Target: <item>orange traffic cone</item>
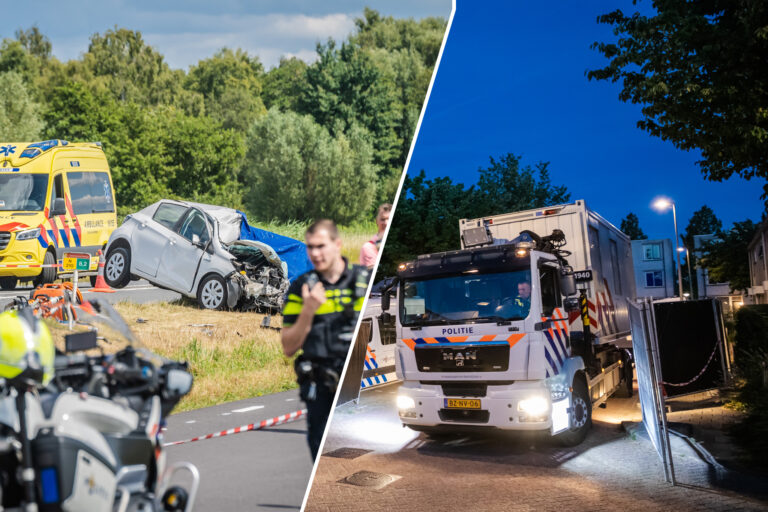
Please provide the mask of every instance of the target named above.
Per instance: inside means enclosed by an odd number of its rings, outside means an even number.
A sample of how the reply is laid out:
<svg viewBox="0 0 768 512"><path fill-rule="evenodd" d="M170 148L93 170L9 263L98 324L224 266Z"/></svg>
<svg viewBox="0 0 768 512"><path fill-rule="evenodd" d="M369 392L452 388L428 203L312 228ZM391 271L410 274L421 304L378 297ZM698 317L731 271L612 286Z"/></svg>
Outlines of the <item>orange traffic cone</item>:
<svg viewBox="0 0 768 512"><path fill-rule="evenodd" d="M97 254L99 255L98 272L97 279L95 285L89 290L93 292L111 293L115 293L115 291L109 287L104 279L103 275L105 264L102 257L102 252L100 249Z"/></svg>

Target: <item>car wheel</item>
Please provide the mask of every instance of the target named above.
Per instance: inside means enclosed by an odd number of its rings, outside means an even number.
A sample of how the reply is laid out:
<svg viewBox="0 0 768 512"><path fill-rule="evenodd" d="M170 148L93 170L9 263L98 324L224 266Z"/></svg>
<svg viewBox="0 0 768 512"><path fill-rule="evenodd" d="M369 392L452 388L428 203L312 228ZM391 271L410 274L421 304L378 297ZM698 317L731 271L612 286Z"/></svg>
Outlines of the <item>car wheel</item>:
<svg viewBox="0 0 768 512"><path fill-rule="evenodd" d="M207 309L220 310L225 308L227 303L227 292L226 283L219 275L213 274L204 279L199 286L197 296L198 303L203 308Z"/></svg>
<svg viewBox="0 0 768 512"><path fill-rule="evenodd" d="M0 277L0 289L5 290L13 290L17 287L18 278L14 276L9 276L5 277Z"/></svg>
<svg viewBox="0 0 768 512"><path fill-rule="evenodd" d="M128 249L123 247L117 247L110 250L107 256L104 269L104 277L107 284L113 288L123 288L130 282L130 253Z"/></svg>
<svg viewBox="0 0 768 512"><path fill-rule="evenodd" d="M591 427L591 415L592 411L591 402L587 388L581 379L576 379L573 384L573 389L571 401L571 416L570 418L571 426L569 430L556 436L557 440L564 446L574 446L580 444L586 437L588 432Z"/></svg>

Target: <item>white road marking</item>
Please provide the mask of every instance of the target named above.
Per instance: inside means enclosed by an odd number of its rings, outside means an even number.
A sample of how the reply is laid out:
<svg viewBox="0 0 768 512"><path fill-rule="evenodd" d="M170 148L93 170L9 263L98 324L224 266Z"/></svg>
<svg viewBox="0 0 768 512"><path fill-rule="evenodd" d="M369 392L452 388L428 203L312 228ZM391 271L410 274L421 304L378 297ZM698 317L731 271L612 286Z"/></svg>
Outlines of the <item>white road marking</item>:
<svg viewBox="0 0 768 512"><path fill-rule="evenodd" d="M251 411L264 408L264 406L262 405L255 405L257 406L252 406L234 410L231 412L238 413L242 413Z"/></svg>
<svg viewBox="0 0 768 512"><path fill-rule="evenodd" d="M296 401L296 398L289 398L287 399L285 400L289 402L292 401Z"/></svg>
<svg viewBox="0 0 768 512"><path fill-rule="evenodd" d="M231 412L224 412L226 413L221 413L222 416L228 416L232 414Z"/></svg>
<svg viewBox="0 0 768 512"><path fill-rule="evenodd" d="M185 423L190 424L196 423L196 420L188 420L190 421L186 421Z"/></svg>

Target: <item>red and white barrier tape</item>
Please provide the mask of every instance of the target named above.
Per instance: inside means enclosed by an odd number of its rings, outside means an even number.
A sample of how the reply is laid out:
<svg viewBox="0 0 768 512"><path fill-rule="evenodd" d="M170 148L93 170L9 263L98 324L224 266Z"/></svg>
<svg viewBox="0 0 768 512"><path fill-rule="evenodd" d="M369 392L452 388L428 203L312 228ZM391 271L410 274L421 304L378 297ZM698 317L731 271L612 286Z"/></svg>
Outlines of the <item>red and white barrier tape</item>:
<svg viewBox="0 0 768 512"><path fill-rule="evenodd" d="M709 366L716 352L718 347L718 343L716 342L712 352L707 362L698 374L694 377L688 381L683 383L670 383L662 381L662 384L665 385L675 387L681 387L686 386L692 383L701 377L705 372Z"/></svg>
<svg viewBox="0 0 768 512"><path fill-rule="evenodd" d="M0 263L0 268L48 268L52 267L61 268L63 264L4 264Z"/></svg>
<svg viewBox="0 0 768 512"><path fill-rule="evenodd" d="M307 408L263 421L259 423L254 423L227 430L196 437L190 439L165 443L162 445L165 447L178 445L193 442L215 438L229 435L258 430L283 424L299 420L307 414Z"/></svg>

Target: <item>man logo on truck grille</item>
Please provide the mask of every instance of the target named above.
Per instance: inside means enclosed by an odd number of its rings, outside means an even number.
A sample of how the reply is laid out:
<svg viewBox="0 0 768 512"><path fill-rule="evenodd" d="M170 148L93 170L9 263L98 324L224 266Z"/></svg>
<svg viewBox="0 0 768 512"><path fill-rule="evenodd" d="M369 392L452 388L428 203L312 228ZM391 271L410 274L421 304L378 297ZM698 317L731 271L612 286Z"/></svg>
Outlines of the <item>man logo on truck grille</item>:
<svg viewBox="0 0 768 512"><path fill-rule="evenodd" d="M454 360L456 367L463 367L466 360L477 360L477 354L476 350L471 351L469 350L463 354L460 352L443 352L443 360L447 361Z"/></svg>

